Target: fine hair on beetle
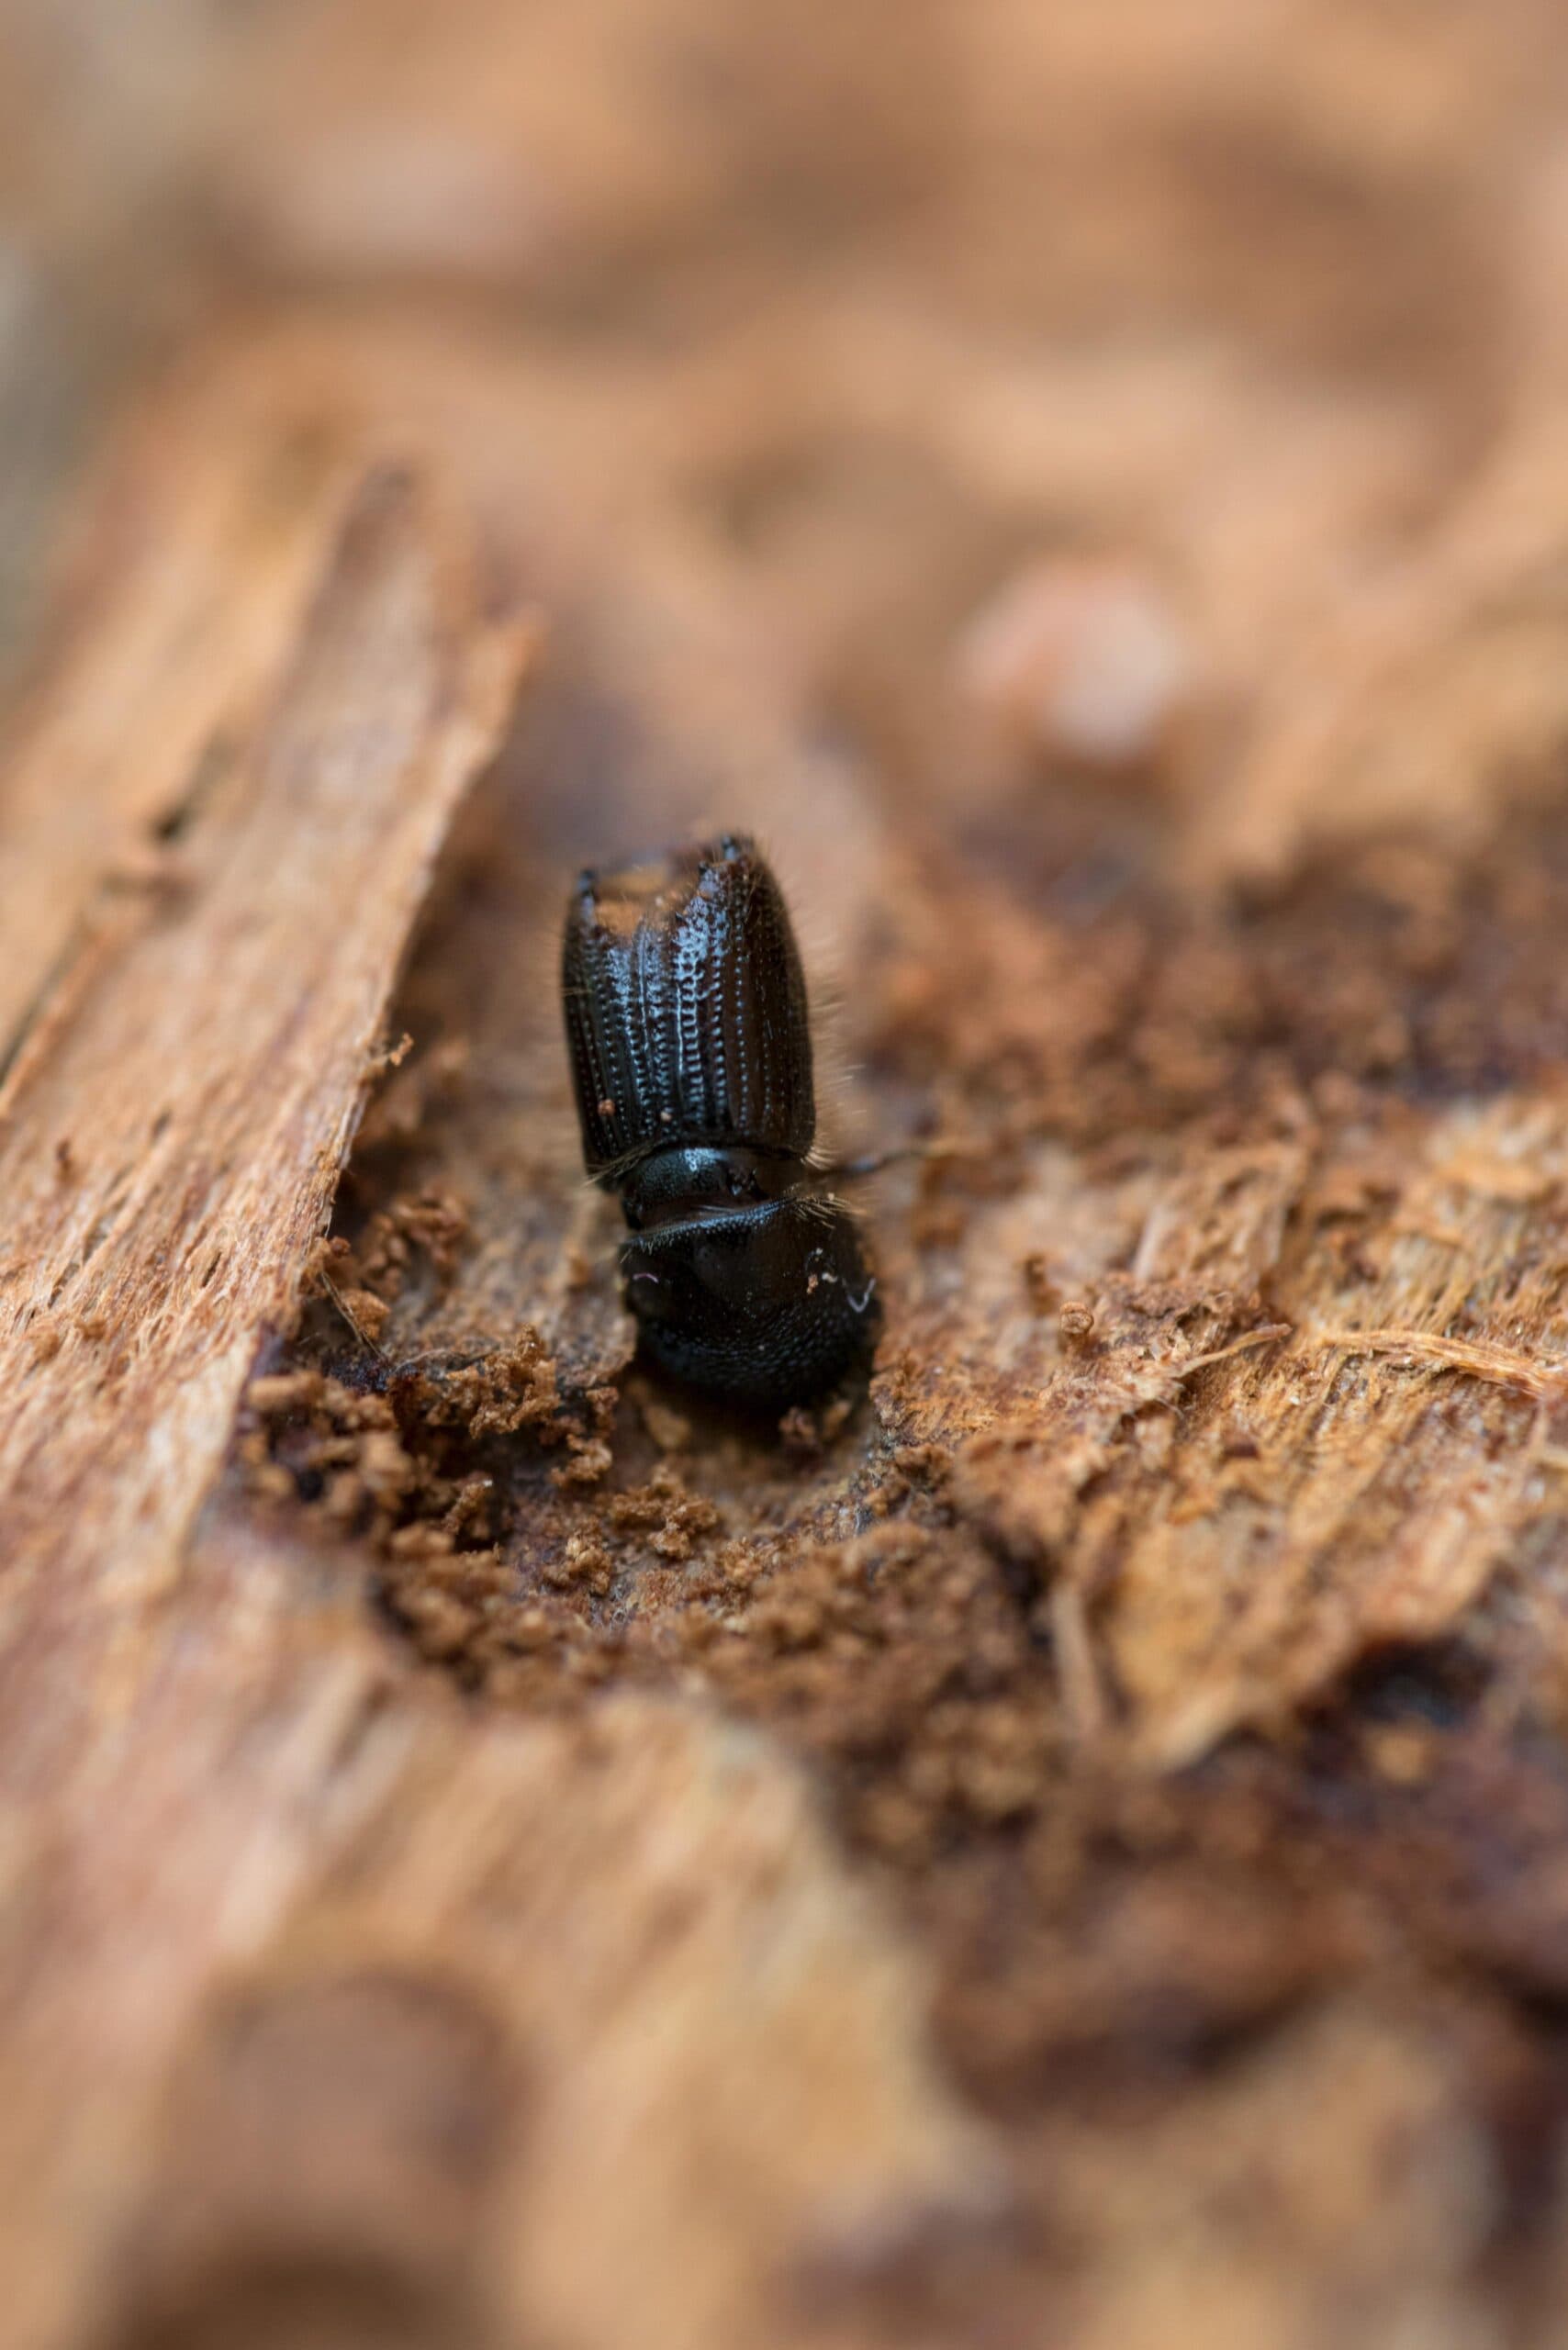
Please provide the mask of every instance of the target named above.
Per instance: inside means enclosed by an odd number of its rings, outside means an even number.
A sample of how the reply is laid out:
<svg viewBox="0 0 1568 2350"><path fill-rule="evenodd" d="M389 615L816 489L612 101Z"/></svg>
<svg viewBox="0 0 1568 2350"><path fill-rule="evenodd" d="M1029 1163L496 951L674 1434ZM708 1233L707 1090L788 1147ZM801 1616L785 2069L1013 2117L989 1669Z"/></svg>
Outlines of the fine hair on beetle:
<svg viewBox="0 0 1568 2350"><path fill-rule="evenodd" d="M629 1235L619 1254L622 1287L646 1359L694 1387L748 1404L784 1404L807 1399L868 1360L879 1325L876 1288L857 1215L828 1187L818 1136L813 1042L805 974L790 913L776 877L750 834L734 832L619 867L585 869L569 897L562 944L562 1001L586 1169L594 1184L619 1196Z"/></svg>

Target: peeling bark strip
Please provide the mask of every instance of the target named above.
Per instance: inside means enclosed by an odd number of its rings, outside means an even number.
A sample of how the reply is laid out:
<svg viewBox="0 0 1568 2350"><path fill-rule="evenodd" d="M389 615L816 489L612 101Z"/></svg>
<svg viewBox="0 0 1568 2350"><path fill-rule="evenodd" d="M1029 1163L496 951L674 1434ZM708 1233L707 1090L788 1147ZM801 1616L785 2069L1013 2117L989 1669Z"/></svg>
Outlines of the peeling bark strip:
<svg viewBox="0 0 1568 2350"><path fill-rule="evenodd" d="M516 627L479 628L473 594L418 485L385 473L364 479L347 513L323 485L280 510L289 578L248 567L266 498L254 486L248 528L213 532L203 496L169 499L160 563L129 561L99 520L95 543L110 580L65 619L17 762L0 770L0 830L8 846L6 979L15 1006L36 996L90 904L98 908L12 1070L0 1116L0 1194L7 1203L0 1331L6 1413L0 1441L0 1833L10 1934L0 1973L8 2123L0 2137L0 2265L7 2277L7 2339L39 2345L103 2332L100 2270L133 2206L151 2099L216 1964L269 1931L307 1863L311 1819L383 1675L368 1633L325 1595L278 1575L253 1544L185 1555L188 1531L228 1443L236 1397L264 1324L287 1322L357 1114L368 1054L450 818L510 704L521 646ZM100 899L100 883L157 810L192 812L151 888ZM209 493L241 428L232 410L220 429L171 434ZM231 730L223 788L198 808L209 723ZM114 483L110 516L149 486L134 462ZM260 435L261 476L280 443ZM307 613L304 566L321 576Z"/></svg>
<svg viewBox="0 0 1568 2350"><path fill-rule="evenodd" d="M472 591L439 544L424 491L386 472L367 479L356 496L262 737L236 757L241 781L161 890L122 908L60 990L11 1078L0 1142L0 1192L8 1205L0 1379L9 1404L0 1440L7 1565L0 1605L11 1680L36 1639L80 1637L81 1586L93 1576L118 1611L141 1604L176 1573L181 1541L222 1457L241 1382L263 1327L291 1319L308 1252L323 1225L395 973L453 812L506 714L519 667L518 628L478 626ZM53 688L66 710L101 687L91 659L80 678L62 671ZM69 1735L68 1709L57 1692L36 1710L38 1739ZM162 798L176 805L189 786L189 769L164 778ZM72 802L79 778L68 767L54 778L61 801ZM212 648L199 637L188 656L202 670ZM207 583L219 599L229 585L221 568Z"/></svg>
<svg viewBox="0 0 1568 2350"><path fill-rule="evenodd" d="M321 562L324 533L352 487L351 456L342 432L320 429L283 439L235 386L222 404L210 404L201 431L170 431L167 404L136 417L106 460L101 494L85 501L63 585L66 619L0 749L0 1068L14 1056L33 1009L114 889L154 884L185 816L254 736L260 707L287 656Z"/></svg>

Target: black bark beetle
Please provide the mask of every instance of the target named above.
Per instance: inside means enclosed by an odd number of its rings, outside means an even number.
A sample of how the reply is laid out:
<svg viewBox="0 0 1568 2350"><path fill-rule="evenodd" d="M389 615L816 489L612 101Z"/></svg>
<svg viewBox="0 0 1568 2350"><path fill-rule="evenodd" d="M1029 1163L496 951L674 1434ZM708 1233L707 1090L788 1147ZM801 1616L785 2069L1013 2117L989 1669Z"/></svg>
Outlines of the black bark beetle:
<svg viewBox="0 0 1568 2350"><path fill-rule="evenodd" d="M651 863L580 876L568 907L563 944L562 995L587 1171L598 1185L619 1194L631 1236L619 1251L623 1291L649 1360L693 1386L750 1404L779 1405L810 1398L868 1356L879 1321L875 1285L853 1213L823 1188L826 1173L812 1158L817 1125L805 978L781 890L754 842L733 834Z"/></svg>

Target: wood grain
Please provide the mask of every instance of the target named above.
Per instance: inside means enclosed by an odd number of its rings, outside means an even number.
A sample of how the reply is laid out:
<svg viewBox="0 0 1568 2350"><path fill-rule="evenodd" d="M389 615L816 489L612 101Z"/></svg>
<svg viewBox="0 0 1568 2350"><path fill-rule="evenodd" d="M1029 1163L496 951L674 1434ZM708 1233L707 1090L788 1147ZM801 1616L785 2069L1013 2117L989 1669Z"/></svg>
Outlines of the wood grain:
<svg viewBox="0 0 1568 2350"><path fill-rule="evenodd" d="M0 1640L0 1762L9 1932L0 1975L11 2115L0 2149L9 2342L261 2339L612 2342L635 2300L640 2339L676 2346L792 2339L791 2298L861 2270L936 2212L987 2220L1004 2198L982 2134L954 2110L929 2065L912 1964L833 1854L798 1777L708 1711L626 1703L588 1729L473 1723L374 1626L364 1559L273 1537L213 1492L258 1348L292 1326L375 1061L393 982L454 811L505 717L533 624L483 611L454 528L417 477L383 468L315 507L319 577L310 597L268 608L281 647L264 694L251 633L170 647L161 707L226 715L219 771L192 725L157 730L174 767L143 790L141 733L84 752L84 807L118 810L185 804L180 758L204 766L200 800L151 873L114 895L35 1016L7 1082L0 1148L10 1224L2 1354L14 1403L0 1445L6 1538ZM218 598L237 550L176 515L174 555ZM100 621L87 620L80 675L66 656L50 674L64 707L99 689ZM94 883L35 840L36 871L64 899ZM223 401L189 414L192 442L226 435Z"/></svg>
<svg viewBox="0 0 1568 2350"><path fill-rule="evenodd" d="M290 1320L358 1110L393 979L452 813L507 711L521 643L516 624L481 626L418 484L383 472L356 492L333 548L330 509L317 509L319 586L296 620L269 711L229 745L229 770L166 867L115 907L44 1004L7 1083L0 1143L11 1217L3 1339L11 1408L3 1438L7 1568L0 1692L7 1809L47 1900L104 1897L120 1743L164 1663L159 1628L185 1573L185 1541L224 1456L238 1397L263 1333ZM199 630L174 655L178 700L233 711L253 653L246 638L221 651ZM144 790L146 744L133 727L122 745L129 778L89 738L81 806L105 809L98 856L115 855L114 812ZM174 516L168 561L221 603L227 562ZM155 804L178 805L204 745L172 727ZM60 666L61 726L103 687L93 625L84 676ZM44 2004L73 2005L86 1986L69 1961L49 1974ZM77 882L39 853L38 892L69 898ZM8 2151L22 2161L15 2210L39 2184L23 2129ZM174 1922L154 1890L144 1905L146 1931ZM173 1715L199 1744L199 1713L174 1697ZM69 807L76 776L62 757L51 782ZM93 2007L98 2041L112 2036L111 2010ZM35 2261L28 2269L44 2291L62 2281ZM184 1783L184 1730L166 1760ZM137 1868L157 1865L152 1828Z"/></svg>
<svg viewBox="0 0 1568 2350"><path fill-rule="evenodd" d="M8 1611L14 1644L35 1607L58 1623L106 1552L129 1608L168 1585L185 1533L221 1458L239 1391L262 1330L290 1318L309 1246L321 1232L398 962L454 808L501 719L515 658L515 637L465 633L419 520L416 490L388 476L360 492L262 742L239 756L233 819L177 865L64 981L26 1045L4 1102L3 1179L12 1207L4 1361L12 1394L0 1472L11 1498Z"/></svg>
<svg viewBox="0 0 1568 2350"><path fill-rule="evenodd" d="M254 404L239 396L202 438L180 446L156 420L140 411L123 421L117 448L99 453L96 480L57 562L56 607L73 619L36 653L27 687L8 713L0 818L0 921L7 945L0 982L0 1055L14 1056L25 1021L115 887L145 888L155 876L160 850L254 733L260 707L294 641L319 565L325 520L345 493L351 459L343 436L326 429L286 442L258 430Z"/></svg>
<svg viewBox="0 0 1568 2350"><path fill-rule="evenodd" d="M795 17L693 0L137 11L0 0L0 611L37 605L30 534L86 425L97 445L52 621L0 750L0 2244L5 2322L26 2350L1562 2350L1568 2198L1568 1059L1564 103L1556 13L1538 0L1021 7L1013 0L879 0ZM559 1041L554 941L570 870L732 823L765 837L807 944L836 1148L890 1158L861 1190L888 1318L870 1387L762 1429L676 1395L635 1365L613 1278L614 1210L585 1193ZM521 612L546 619L518 712L483 755ZM353 1324L308 1277L323 1222Z"/></svg>

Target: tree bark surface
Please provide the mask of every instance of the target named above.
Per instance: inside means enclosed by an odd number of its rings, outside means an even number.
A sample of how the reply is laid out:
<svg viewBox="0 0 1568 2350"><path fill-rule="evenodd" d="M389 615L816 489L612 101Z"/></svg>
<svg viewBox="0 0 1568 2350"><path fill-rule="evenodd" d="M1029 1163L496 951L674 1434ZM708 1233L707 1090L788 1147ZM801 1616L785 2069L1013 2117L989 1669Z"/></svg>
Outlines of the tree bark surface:
<svg viewBox="0 0 1568 2350"><path fill-rule="evenodd" d="M77 488L54 594L0 744L0 2276L16 2350L400 2344L501 2350L1561 2350L1568 1854L1568 669L1560 658L1568 525L1555 116L1463 7L1424 54L1337 7L1242 70L1182 12L1140 0L1108 49L1007 8L902 13L920 106L868 110L854 157L827 138L875 13L828 28L796 122L759 22L736 140L689 134L689 50L622 101L561 13L584 174L554 182L569 263L529 309L482 238L431 291L377 189L323 216L274 155L320 155L365 54L335 9L304 12L226 95L234 160L206 159L245 289L127 395ZM860 1188L886 1318L869 1382L766 1426L672 1393L637 1364L614 1281L615 1214L583 1185L558 1024L556 925L576 867L732 826L761 834L799 918L820 1026L824 1151L888 1159ZM471 153L557 152L539 73L502 73L506 15L474 4L447 56ZM1013 59L1037 50L1085 123L1051 255L1028 224L1057 184ZM829 254L805 191L827 152L862 242ZM1101 339L1082 288L1112 283L1156 333ZM1306 66L1358 104L1326 147L1297 88ZM386 86L415 120L430 61L411 17ZM1175 193L1215 212L1195 260L1162 227Z"/></svg>

